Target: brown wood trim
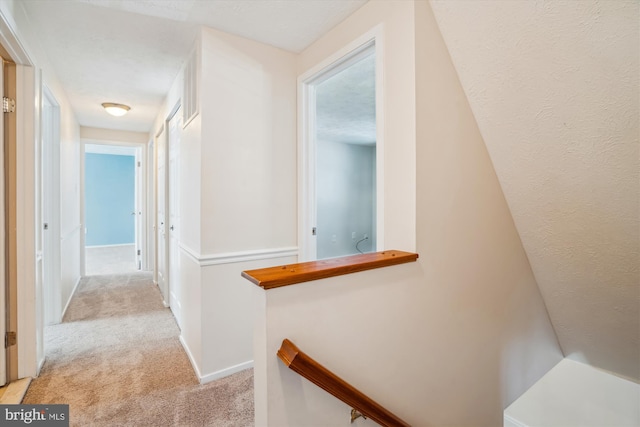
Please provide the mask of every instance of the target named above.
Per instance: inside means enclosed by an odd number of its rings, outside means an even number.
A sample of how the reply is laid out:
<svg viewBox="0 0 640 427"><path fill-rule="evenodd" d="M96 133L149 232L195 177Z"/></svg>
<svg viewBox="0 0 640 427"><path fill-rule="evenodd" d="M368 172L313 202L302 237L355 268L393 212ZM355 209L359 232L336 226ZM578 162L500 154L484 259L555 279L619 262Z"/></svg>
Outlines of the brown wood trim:
<svg viewBox="0 0 640 427"><path fill-rule="evenodd" d="M318 386L369 418L384 427L399 426L408 426L410 425L364 394L304 353L288 339L284 339L277 355L287 367Z"/></svg>
<svg viewBox="0 0 640 427"><path fill-rule="evenodd" d="M246 271L241 272L243 277L266 290L279 287L310 281L344 275L361 271L379 268L416 261L419 254L392 250L380 252L363 254L344 257L286 265Z"/></svg>

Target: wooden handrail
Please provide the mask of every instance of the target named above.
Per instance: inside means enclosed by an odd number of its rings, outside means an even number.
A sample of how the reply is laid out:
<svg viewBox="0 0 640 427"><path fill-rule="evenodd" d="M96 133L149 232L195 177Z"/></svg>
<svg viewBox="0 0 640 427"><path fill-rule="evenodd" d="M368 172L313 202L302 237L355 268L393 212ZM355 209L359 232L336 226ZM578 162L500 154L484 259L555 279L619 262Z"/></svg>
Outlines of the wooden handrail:
<svg viewBox="0 0 640 427"><path fill-rule="evenodd" d="M349 256L280 266L246 271L241 272L243 277L266 290L279 287L363 271L416 261L419 254L393 250Z"/></svg>
<svg viewBox="0 0 640 427"><path fill-rule="evenodd" d="M410 425L377 403L326 368L304 353L288 339L284 339L277 354L281 361L289 368L334 396L372 420L385 427L408 426Z"/></svg>

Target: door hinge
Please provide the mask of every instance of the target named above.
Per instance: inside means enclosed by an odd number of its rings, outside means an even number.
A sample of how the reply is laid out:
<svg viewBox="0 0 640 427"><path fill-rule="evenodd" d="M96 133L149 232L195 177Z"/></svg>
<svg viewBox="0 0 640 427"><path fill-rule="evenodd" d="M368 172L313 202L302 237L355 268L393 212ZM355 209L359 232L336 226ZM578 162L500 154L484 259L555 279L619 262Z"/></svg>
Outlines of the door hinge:
<svg viewBox="0 0 640 427"><path fill-rule="evenodd" d="M11 346L16 345L17 341L17 336L16 332L6 332L5 337L5 348L7 348Z"/></svg>
<svg viewBox="0 0 640 427"><path fill-rule="evenodd" d="M141 250L137 250L137 255L140 256L141 254Z"/></svg>
<svg viewBox="0 0 640 427"><path fill-rule="evenodd" d="M313 227L312 230L312 234L314 237L317 233L316 227Z"/></svg>
<svg viewBox="0 0 640 427"><path fill-rule="evenodd" d="M15 112L15 104L16 104L15 100L7 97L3 97L3 103L2 107L4 113L11 113Z"/></svg>
<svg viewBox="0 0 640 427"><path fill-rule="evenodd" d="M138 168L139 167L141 167L141 163L139 160L137 163Z"/></svg>

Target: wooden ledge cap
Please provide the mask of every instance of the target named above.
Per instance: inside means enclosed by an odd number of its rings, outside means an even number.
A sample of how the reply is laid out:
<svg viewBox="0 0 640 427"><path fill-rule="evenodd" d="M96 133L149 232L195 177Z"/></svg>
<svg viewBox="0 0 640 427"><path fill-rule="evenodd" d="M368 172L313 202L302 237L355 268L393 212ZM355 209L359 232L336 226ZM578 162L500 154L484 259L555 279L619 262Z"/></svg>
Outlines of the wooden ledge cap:
<svg viewBox="0 0 640 427"><path fill-rule="evenodd" d="M284 286L343 275L373 269L381 268L394 265L412 262L418 260L418 254L394 250L386 251L315 261L251 270L241 272L243 277L266 290Z"/></svg>

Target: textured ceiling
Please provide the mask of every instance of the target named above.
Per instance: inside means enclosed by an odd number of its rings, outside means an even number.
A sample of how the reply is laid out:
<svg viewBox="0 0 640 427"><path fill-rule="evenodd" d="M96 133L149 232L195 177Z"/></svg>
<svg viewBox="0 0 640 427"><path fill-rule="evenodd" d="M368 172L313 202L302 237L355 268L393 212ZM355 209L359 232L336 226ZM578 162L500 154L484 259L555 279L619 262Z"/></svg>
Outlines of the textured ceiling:
<svg viewBox="0 0 640 427"><path fill-rule="evenodd" d="M639 190L640 176L639 149L639 3L634 1L432 1L434 13L485 141L565 355L636 380L640 380L640 256Z"/></svg>
<svg viewBox="0 0 640 427"><path fill-rule="evenodd" d="M324 140L363 145L376 145L375 92L375 56L373 50L370 55L329 78L316 86L317 137L320 141Z"/></svg>
<svg viewBox="0 0 640 427"><path fill-rule="evenodd" d="M70 100L81 126L137 131L149 131L163 99L180 69L195 39L198 26L204 25L295 52L300 51L364 4L367 0L310 0L300 1L278 0L146 0L20 0ZM132 111L119 119L108 116L99 105L103 102L116 102L131 105Z"/></svg>

